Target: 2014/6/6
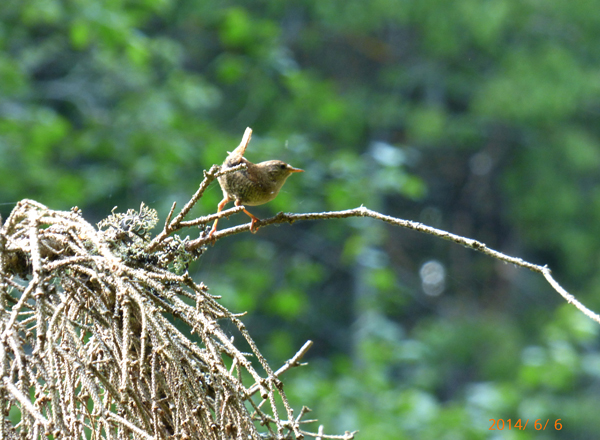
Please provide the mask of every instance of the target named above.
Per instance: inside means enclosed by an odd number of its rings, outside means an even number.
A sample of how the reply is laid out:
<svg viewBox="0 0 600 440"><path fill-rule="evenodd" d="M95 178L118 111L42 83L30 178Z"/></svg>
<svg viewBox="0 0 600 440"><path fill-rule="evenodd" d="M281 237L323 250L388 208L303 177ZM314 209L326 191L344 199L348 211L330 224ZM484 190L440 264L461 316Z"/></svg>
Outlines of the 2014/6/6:
<svg viewBox="0 0 600 440"><path fill-rule="evenodd" d="M528 423L530 419L528 419L523 423L522 419L518 419L513 423L512 419L505 420L503 419L488 419L493 423L488 430L503 430L506 426L509 430L512 429L517 429L522 430L526 429ZM534 428L537 430L545 430L550 420L549 418L545 422L541 419L536 419L534 423ZM561 419L556 419L554 422L554 430L561 430L562 428Z"/></svg>

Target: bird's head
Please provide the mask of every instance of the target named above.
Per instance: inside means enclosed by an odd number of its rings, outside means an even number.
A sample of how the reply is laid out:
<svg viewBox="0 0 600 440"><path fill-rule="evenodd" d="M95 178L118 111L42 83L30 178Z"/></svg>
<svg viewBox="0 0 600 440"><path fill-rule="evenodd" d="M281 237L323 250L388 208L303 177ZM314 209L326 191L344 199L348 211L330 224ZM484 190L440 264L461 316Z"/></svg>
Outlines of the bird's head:
<svg viewBox="0 0 600 440"><path fill-rule="evenodd" d="M275 185L279 188L284 184L286 180L290 175L294 173L303 172L304 170L297 168L295 168L288 164L282 161L278 160L271 160L269 161L262 162L256 165L263 170L265 176L271 183Z"/></svg>

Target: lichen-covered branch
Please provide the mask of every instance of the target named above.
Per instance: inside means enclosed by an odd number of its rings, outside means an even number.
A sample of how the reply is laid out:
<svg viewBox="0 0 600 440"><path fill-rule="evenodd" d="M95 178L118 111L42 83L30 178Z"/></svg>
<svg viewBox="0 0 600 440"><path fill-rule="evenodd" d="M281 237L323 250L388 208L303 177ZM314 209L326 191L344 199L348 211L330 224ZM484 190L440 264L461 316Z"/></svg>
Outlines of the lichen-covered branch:
<svg viewBox="0 0 600 440"><path fill-rule="evenodd" d="M34 201L22 200L0 228L0 356L1 438L60 438L77 439L96 438L180 438L217 440L233 438L281 440L304 437L283 389L281 380L271 368L239 318L220 304L204 284L195 282L187 273L174 272L173 261L185 253L183 246L160 246L152 253L144 252L151 241L149 231L157 220L155 212L142 204L139 211L112 214L95 228L85 221L77 207L69 212L54 211ZM250 355L240 351L220 325L223 320L233 322L251 349ZM13 427L9 421L10 407L19 407L22 417ZM168 315L183 322L186 332L174 326ZM260 408L251 413L245 405L254 398L260 401L251 406ZM199 336L201 344L192 341L193 332ZM284 411L276 407L276 402L284 402Z"/></svg>

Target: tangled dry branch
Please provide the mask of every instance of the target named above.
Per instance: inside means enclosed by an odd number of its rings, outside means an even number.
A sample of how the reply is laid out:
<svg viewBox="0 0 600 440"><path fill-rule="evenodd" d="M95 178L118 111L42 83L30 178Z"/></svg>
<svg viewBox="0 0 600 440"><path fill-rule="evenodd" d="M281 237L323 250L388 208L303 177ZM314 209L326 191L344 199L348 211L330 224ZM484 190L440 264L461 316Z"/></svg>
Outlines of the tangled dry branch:
<svg viewBox="0 0 600 440"><path fill-rule="evenodd" d="M69 212L54 211L34 201L22 200L0 228L0 397L2 416L0 439L24 438L37 439L51 434L56 439L167 439L299 439L312 434L302 429L304 409L295 418L278 375L298 363L311 344L306 345L278 373L272 370L238 317L220 305L203 284L195 282L186 272L178 274L176 269L202 254L202 247L190 252L185 249L185 241L173 236L149 253L143 249L152 246L148 231L156 222L156 213L143 205L139 212L131 210L124 214L113 214L96 228L85 221L77 207ZM224 320L233 322L252 353L243 353L218 323ZM352 433L322 438L353 438ZM198 342L191 339L196 333Z"/></svg>

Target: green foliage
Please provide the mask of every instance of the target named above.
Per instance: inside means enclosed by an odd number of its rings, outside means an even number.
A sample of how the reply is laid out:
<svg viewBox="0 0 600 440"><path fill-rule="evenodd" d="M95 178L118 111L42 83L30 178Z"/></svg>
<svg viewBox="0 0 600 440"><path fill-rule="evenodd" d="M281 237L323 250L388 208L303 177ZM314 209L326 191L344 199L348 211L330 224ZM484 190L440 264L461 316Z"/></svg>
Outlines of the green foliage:
<svg viewBox="0 0 600 440"><path fill-rule="evenodd" d="M600 311L600 220L598 103L600 99L598 74L600 25L597 1L564 2L395 0L222 3L196 0L153 0L112 2L6 1L0 11L0 203L11 203L28 196L60 210L77 205L98 219L114 208L150 204L163 219L174 200L182 204L199 184L203 171L237 146L246 125L255 130L247 155L253 161L279 158L306 170L298 179L291 179L276 200L250 211L263 218L277 211L320 211L365 206L391 215L418 220L484 241L491 246L552 267L558 278L592 308ZM316 341L310 368L290 373L292 393L314 403L313 409L329 430L360 429L364 438L440 438L489 438L488 418L569 417L562 432L545 432L546 438L592 438L599 422L586 411L572 408L587 408L600 379L596 327L531 276L474 256L467 251L363 219L266 228L256 235L220 242L192 269L231 310L248 311L247 323L275 359L286 360L308 337ZM420 266L435 257L446 269L445 289L439 297L427 296L421 287ZM216 187L203 196L201 214L215 211L221 193ZM500 432L508 438L537 438L535 430ZM241 215L222 222L222 227L247 220ZM0 205L4 218L12 206Z"/></svg>

